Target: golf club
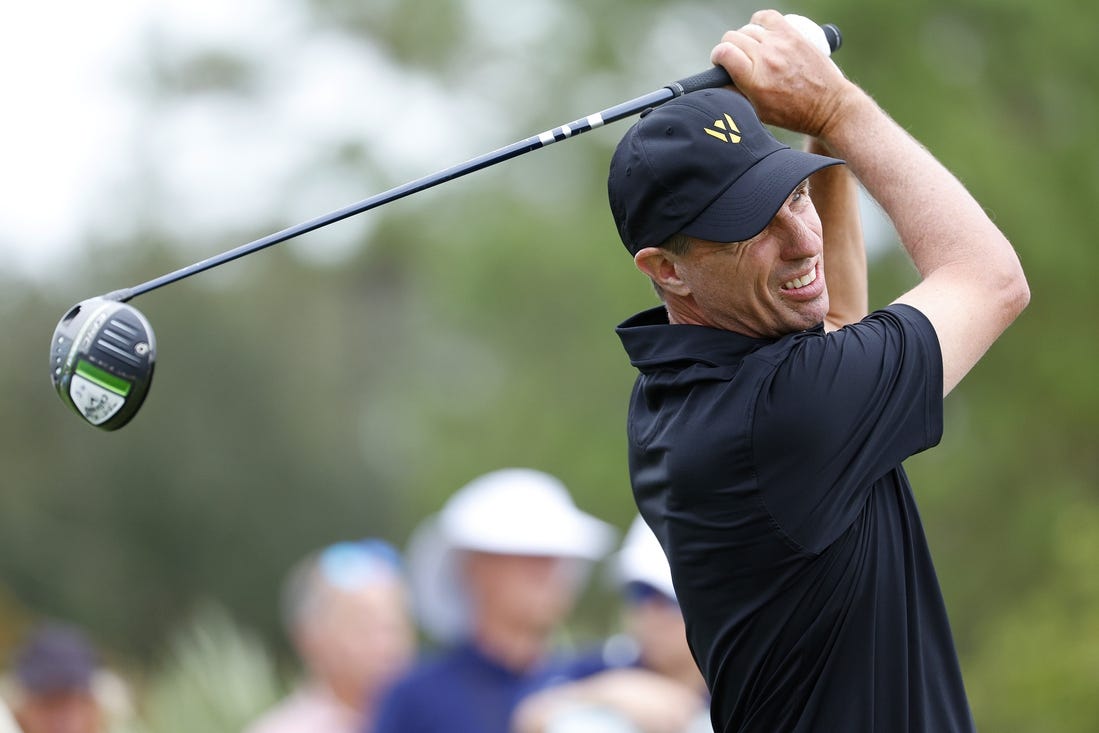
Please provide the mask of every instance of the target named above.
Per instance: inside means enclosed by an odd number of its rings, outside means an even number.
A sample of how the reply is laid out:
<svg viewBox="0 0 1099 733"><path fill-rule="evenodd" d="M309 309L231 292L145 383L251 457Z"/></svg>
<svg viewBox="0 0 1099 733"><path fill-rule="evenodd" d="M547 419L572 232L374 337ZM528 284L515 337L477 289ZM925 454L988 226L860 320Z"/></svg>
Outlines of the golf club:
<svg viewBox="0 0 1099 733"><path fill-rule="evenodd" d="M60 398L89 423L104 430L116 430L132 420L148 393L155 363L155 338L147 318L126 302L140 295L369 210L454 179L626 118L692 91L729 85L732 81L723 67L715 66L700 73L675 81L657 90L527 138L360 201L290 227L138 285L84 300L68 311L57 324L50 347L50 378ZM821 26L801 16L786 15L795 28L824 53L838 51L843 39L838 28L830 23Z"/></svg>
<svg viewBox="0 0 1099 733"><path fill-rule="evenodd" d="M150 387L155 363L155 336L146 318L135 307L104 297L96 297L78 303L64 315L54 331L50 353L51 381L60 398L92 425L107 430L115 430L130 421L140 407Z"/></svg>

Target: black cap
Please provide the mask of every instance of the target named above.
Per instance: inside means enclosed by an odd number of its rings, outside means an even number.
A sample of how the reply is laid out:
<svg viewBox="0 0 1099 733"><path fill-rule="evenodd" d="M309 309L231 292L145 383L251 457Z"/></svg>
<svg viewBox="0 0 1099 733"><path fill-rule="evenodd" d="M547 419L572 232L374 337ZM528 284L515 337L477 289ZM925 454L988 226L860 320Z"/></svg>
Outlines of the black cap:
<svg viewBox="0 0 1099 733"><path fill-rule="evenodd" d="M20 685L30 692L44 694L59 692L88 691L100 663L98 656L90 643L80 631L70 626L49 623L37 629L16 653L14 664L15 675Z"/></svg>
<svg viewBox="0 0 1099 733"><path fill-rule="evenodd" d="M658 246L677 233L721 243L748 240L764 229L799 183L818 170L844 161L799 151L779 142L760 121L748 100L738 92L720 88L690 92L648 112L624 134L611 160L608 185L611 208L623 243L633 255L646 246Z"/></svg>

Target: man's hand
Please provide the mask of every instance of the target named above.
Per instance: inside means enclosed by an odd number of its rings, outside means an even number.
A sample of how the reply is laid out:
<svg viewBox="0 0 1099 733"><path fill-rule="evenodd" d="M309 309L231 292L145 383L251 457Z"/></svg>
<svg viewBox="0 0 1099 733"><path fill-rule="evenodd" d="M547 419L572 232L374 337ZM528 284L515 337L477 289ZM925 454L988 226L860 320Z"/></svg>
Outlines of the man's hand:
<svg viewBox="0 0 1099 733"><path fill-rule="evenodd" d="M728 31L711 53L712 62L724 67L738 90L750 100L763 122L816 137L823 137L841 114L846 97L856 90L830 58L820 52L776 10L762 10L753 14L750 23L737 30Z"/></svg>

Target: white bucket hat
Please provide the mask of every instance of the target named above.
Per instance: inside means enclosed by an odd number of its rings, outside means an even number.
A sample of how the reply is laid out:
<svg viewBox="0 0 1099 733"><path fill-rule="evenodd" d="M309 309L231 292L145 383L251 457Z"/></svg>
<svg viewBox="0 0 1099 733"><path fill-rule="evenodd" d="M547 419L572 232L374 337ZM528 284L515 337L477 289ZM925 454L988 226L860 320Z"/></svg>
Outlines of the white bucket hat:
<svg viewBox="0 0 1099 733"><path fill-rule="evenodd" d="M424 630L440 642L453 642L468 632L470 605L460 572L460 552L470 550L499 554L558 557L577 560L584 570L576 574L577 588L586 578L590 564L602 558L614 541L615 533L612 527L577 508L563 482L545 473L527 468L506 468L480 476L457 491L446 503L441 511L422 522L413 533L406 555L415 611Z"/></svg>
<svg viewBox="0 0 1099 733"><path fill-rule="evenodd" d="M614 558L613 571L616 582L620 587L632 582L644 583L660 591L670 598L676 598L669 564L663 549L655 535L641 516L637 516L631 524L621 548Z"/></svg>

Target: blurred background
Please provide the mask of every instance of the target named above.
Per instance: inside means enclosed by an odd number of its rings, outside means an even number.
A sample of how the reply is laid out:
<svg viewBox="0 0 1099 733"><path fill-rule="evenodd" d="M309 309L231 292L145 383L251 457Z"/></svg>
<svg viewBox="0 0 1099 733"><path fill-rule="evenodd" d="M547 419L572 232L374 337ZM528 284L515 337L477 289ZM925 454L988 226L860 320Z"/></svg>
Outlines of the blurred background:
<svg viewBox="0 0 1099 733"><path fill-rule="evenodd" d="M48 338L61 315L78 300L139 282L703 70L723 30L744 24L757 5L739 1L345 0L121 0L63 9L26 3L8 9L0 52L0 315L3 319L0 442L0 653L40 618L61 618L84 626L132 686L139 710L134 730L233 730L284 690L293 670L278 620L278 586L287 568L305 552L334 541L374 535L402 546L416 523L471 477L505 465L533 466L563 478L582 508L624 529L633 515L623 441L626 399L634 376L612 328L656 299L620 245L606 204L605 169L627 120L373 211L134 301L156 329L159 353L153 389L139 416L118 434L95 431L61 405L47 378ZM1099 196L1099 71L1093 53L1099 6L1082 0L914 0L903 4L806 0L778 7L841 26L846 43L836 62L961 178L1016 245L1029 276L1033 304L949 400L943 445L908 462L949 609L977 724L987 731L1094 731L1099 715L1099 349L1096 227ZM916 278L881 214L868 202L872 306L883 306ZM611 599L596 582L569 627L577 638L597 638L615 623Z"/></svg>

